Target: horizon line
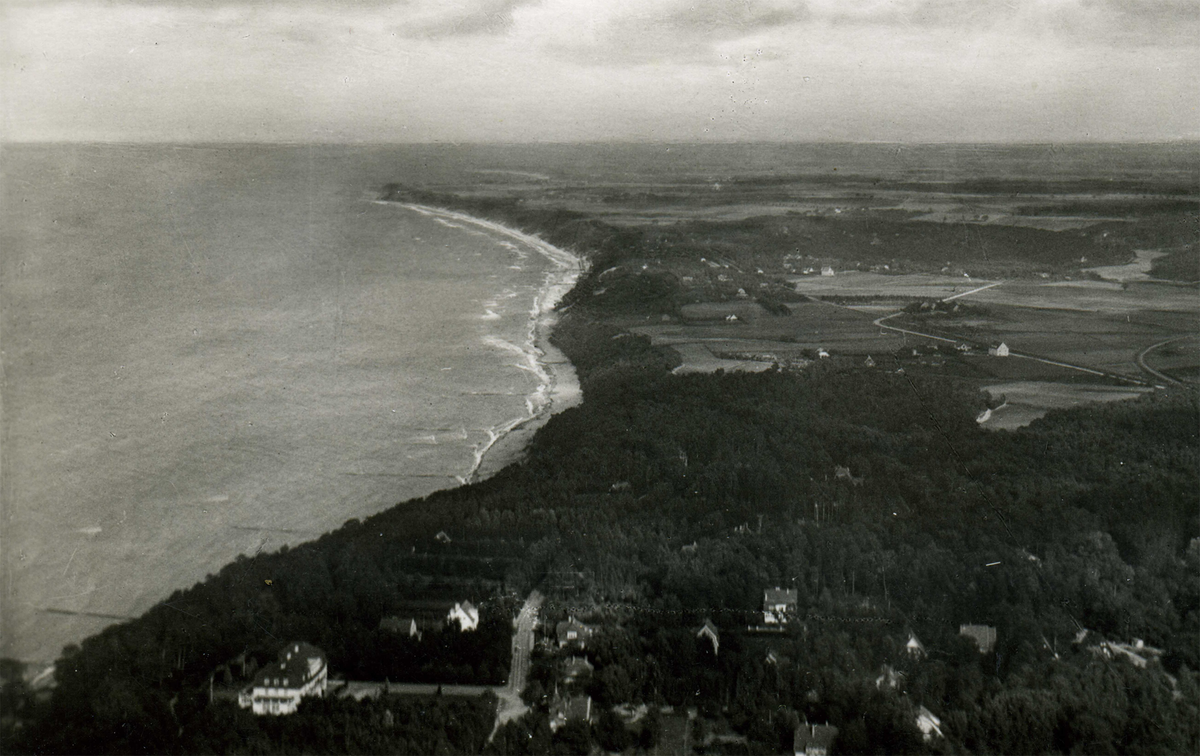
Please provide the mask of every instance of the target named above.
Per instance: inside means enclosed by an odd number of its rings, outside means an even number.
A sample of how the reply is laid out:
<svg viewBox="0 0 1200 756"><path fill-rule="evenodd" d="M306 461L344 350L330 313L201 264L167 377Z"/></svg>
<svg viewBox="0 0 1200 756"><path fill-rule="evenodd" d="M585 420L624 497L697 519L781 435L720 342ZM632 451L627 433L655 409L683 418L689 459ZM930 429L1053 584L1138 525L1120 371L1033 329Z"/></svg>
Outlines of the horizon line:
<svg viewBox="0 0 1200 756"><path fill-rule="evenodd" d="M825 139L803 140L765 139L730 140L712 139L691 141L685 140L640 140L636 139L548 140L523 141L511 140L438 140L412 141L364 140L194 140L154 139L138 140L116 139L50 139L0 140L0 151L7 146L46 145L179 146L275 146L286 147L309 146L401 146L424 147L489 146L668 146L791 145L926 147L935 146L1015 147L1200 145L1200 135L1163 139L1131 140L1081 140L991 141L849 140L833 140Z"/></svg>

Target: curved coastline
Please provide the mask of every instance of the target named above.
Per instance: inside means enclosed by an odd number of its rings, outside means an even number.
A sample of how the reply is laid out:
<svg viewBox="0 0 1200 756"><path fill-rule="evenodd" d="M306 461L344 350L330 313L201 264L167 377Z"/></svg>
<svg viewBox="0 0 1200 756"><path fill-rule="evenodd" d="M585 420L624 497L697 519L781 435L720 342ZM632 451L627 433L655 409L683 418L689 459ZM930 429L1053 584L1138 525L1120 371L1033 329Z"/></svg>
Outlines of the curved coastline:
<svg viewBox="0 0 1200 756"><path fill-rule="evenodd" d="M421 204L374 200L379 204L394 205L437 219L468 224L518 242L541 255L552 263L553 269L548 271L530 309L525 341L521 346L523 361L517 366L537 376L538 385L526 398L527 414L487 429L488 440L474 447L472 467L458 479L464 485L486 479L521 457L533 435L553 414L581 403L582 394L574 368L564 354L550 343L549 336L557 320L556 306L587 270L585 259L553 245L534 235L457 211Z"/></svg>

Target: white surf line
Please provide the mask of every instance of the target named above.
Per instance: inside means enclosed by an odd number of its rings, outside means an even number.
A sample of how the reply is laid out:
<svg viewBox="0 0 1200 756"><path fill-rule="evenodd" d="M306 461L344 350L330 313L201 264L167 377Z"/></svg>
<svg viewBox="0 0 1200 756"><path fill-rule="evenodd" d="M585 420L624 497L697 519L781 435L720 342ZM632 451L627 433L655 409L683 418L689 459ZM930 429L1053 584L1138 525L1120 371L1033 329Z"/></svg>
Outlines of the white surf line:
<svg viewBox="0 0 1200 756"><path fill-rule="evenodd" d="M430 206L412 203L392 202L384 200L375 200L375 204L397 205L434 218L450 219L476 226L524 243L537 251L559 267L574 269L581 274L586 268L586 261L582 258L555 246L534 235L525 233L498 223L475 217L461 212Z"/></svg>
<svg viewBox="0 0 1200 756"><path fill-rule="evenodd" d="M521 243L533 249L551 262L557 270L546 273L543 285L535 296L531 309L524 346L520 346L497 339L489 339L488 344L522 355L524 360L515 366L537 376L538 385L526 398L526 415L485 430L489 440L473 449L473 464L465 476L455 476L464 484L474 482L488 452L505 436L524 425L540 418L553 407L553 392L557 382L554 375L543 362L544 354L537 344L547 316L587 269L586 260L530 234L490 221L452 210L424 205L374 200L376 204L397 205L442 222L449 219L474 226Z"/></svg>
<svg viewBox="0 0 1200 756"><path fill-rule="evenodd" d="M1003 281L991 283L965 292L964 292L942 299L941 302L944 303L988 289L1001 285L1005 282Z"/></svg>

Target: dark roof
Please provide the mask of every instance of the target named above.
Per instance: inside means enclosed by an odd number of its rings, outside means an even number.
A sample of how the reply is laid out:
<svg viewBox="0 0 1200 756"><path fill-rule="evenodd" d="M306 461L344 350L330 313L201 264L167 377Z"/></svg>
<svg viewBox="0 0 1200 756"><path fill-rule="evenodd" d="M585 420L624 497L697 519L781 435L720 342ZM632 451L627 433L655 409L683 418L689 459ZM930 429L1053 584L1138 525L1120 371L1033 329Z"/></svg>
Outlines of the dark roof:
<svg viewBox="0 0 1200 756"><path fill-rule="evenodd" d="M273 687L300 688L324 667L326 663L325 655L319 648L305 642L293 642L284 647L280 652L277 661L266 665L255 676L254 687ZM318 660L318 665L310 664L310 660Z"/></svg>
<svg viewBox="0 0 1200 756"><path fill-rule="evenodd" d="M593 629L573 618L559 622L556 626L556 634L560 643L565 643L571 640L581 640L590 636ZM569 634L572 630L577 634L575 639L569 638Z"/></svg>
<svg viewBox="0 0 1200 756"><path fill-rule="evenodd" d="M794 604L798 603L798 591L794 589L781 589L777 587L773 589L766 589L764 593L764 603L771 604Z"/></svg>
<svg viewBox="0 0 1200 756"><path fill-rule="evenodd" d="M838 733L838 727L830 725L811 725L804 722L795 731L793 749L795 753L803 753L811 747L823 748L827 753Z"/></svg>

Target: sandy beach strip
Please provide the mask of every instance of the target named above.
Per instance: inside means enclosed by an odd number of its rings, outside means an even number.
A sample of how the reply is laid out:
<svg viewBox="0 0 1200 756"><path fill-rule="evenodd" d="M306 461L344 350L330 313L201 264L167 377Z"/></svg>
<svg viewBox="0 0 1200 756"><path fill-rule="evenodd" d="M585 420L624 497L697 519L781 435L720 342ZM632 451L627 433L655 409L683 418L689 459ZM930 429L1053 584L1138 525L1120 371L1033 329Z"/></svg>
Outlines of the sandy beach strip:
<svg viewBox="0 0 1200 756"><path fill-rule="evenodd" d="M585 259L548 243L535 235L456 211L424 205L376 200L375 203L399 206L436 219L475 227L521 244L546 258L555 267L547 273L530 309L526 337L521 347L522 362L519 366L533 374L538 380L537 386L526 399L526 414L487 429L489 440L475 447L472 468L460 479L464 484L484 480L522 457L533 435L556 413L579 404L583 396L574 368L564 354L550 343L549 336L557 320L556 306L587 270Z"/></svg>

